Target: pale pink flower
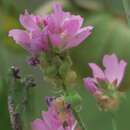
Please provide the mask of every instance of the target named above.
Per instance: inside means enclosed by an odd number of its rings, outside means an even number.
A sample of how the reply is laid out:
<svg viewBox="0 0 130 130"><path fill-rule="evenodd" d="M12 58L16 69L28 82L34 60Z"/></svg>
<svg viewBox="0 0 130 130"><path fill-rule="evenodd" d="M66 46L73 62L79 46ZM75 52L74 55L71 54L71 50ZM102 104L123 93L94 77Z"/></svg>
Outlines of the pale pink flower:
<svg viewBox="0 0 130 130"><path fill-rule="evenodd" d="M28 51L32 53L36 53L40 51L42 51L48 48L48 46L46 36L47 35L46 30L46 26L43 31L42 29L41 31L40 25L44 24L45 20L44 22L44 15L42 18L39 16L34 16L33 14L29 14L26 10L24 15L20 15L20 19L19 17L20 22L22 25L26 30L24 30L14 29L9 32L9 36L14 38L13 39L16 41L17 45L18 44Z"/></svg>
<svg viewBox="0 0 130 130"><path fill-rule="evenodd" d="M111 54L113 55L105 55L103 59L103 64L105 68L104 73L99 66L94 63L89 63L90 68L92 69L93 75L95 77L91 78L90 77L84 78L84 83L85 85L92 94L100 93L100 88L97 88L98 80L99 79L109 82L110 84L114 84L114 86L116 82L116 86L117 88L120 84L123 78L126 66L127 66L127 63L123 60L122 60L119 62L115 54Z"/></svg>
<svg viewBox="0 0 130 130"><path fill-rule="evenodd" d="M49 107L47 112L43 111L42 114L43 120L39 119L36 119L32 124L32 130L74 130L76 126L76 121L73 121L72 119L72 115L68 113L68 118L65 126L62 121L60 119L57 113L53 107Z"/></svg>
<svg viewBox="0 0 130 130"><path fill-rule="evenodd" d="M53 13L49 15L44 15L41 17L30 14L29 14L26 10L24 15L20 15L20 22L25 29L25 30L14 29L9 32L9 36L14 38L13 39L17 42L16 43L22 46L23 48L32 53L37 53L41 51L49 51L48 42L52 42L49 44L52 44L52 48L53 47L59 46L57 47L61 50L65 50L65 49L74 47L78 45L90 35L93 28L92 26L89 26L82 28L81 27L83 23L83 19L81 16L77 15L72 15L68 12L63 12L61 7L59 3L55 2L54 3L54 13ZM40 26L43 25L44 25L44 27Z"/></svg>
<svg viewBox="0 0 130 130"><path fill-rule="evenodd" d="M82 28L81 27L83 23L83 18L81 16L77 15L72 15L68 12L63 12L63 11L60 4L58 2L54 2L53 7L54 5L54 13L50 14L47 19L48 34L51 41L53 47L58 46L61 50L65 50L65 49L74 47L78 45L84 40L92 33L90 31L94 28L91 26L89 26Z"/></svg>

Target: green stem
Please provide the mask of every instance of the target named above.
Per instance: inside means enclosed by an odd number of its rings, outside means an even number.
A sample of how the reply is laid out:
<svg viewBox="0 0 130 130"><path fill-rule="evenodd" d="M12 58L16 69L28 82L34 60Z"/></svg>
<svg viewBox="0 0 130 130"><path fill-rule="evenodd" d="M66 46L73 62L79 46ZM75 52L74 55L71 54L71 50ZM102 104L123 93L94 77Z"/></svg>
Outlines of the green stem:
<svg viewBox="0 0 130 130"><path fill-rule="evenodd" d="M73 108L71 108L72 112L79 124L81 128L81 130L86 130L86 128L78 113L79 112L75 112L77 111Z"/></svg>
<svg viewBox="0 0 130 130"><path fill-rule="evenodd" d="M117 130L117 128L116 121L114 117L112 117L112 124L113 130Z"/></svg>
<svg viewBox="0 0 130 130"><path fill-rule="evenodd" d="M128 0L123 0L123 4L125 11L128 22L128 26L130 29L130 1Z"/></svg>
<svg viewBox="0 0 130 130"><path fill-rule="evenodd" d="M86 128L78 113L74 108L71 108L73 114L75 118L78 122L81 128L81 130L86 130ZM68 92L67 88L65 84L61 85L63 86L64 93L65 95L69 95L69 90Z"/></svg>

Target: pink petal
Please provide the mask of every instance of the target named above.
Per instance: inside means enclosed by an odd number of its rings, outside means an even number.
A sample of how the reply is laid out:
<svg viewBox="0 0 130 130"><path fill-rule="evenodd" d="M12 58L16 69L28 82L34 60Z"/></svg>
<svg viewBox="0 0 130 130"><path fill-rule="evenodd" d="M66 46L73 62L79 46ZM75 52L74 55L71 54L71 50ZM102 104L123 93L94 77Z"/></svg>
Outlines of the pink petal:
<svg viewBox="0 0 130 130"><path fill-rule="evenodd" d="M79 30L82 25L84 20L80 15L71 15L71 19L78 20L79 22Z"/></svg>
<svg viewBox="0 0 130 130"><path fill-rule="evenodd" d="M118 87L123 77L124 73L127 63L124 61L123 60L119 63L117 58L115 54L111 54L113 55L105 55L103 59L103 64L105 68L105 71L104 71L106 78L110 81L108 82L113 83L113 81L117 80L117 85Z"/></svg>
<svg viewBox="0 0 130 130"><path fill-rule="evenodd" d="M39 28L35 20L36 17L32 15L31 15L26 11L28 10L25 10L25 14L24 15L20 15L20 19L19 17L20 21L20 22L26 29L31 31L39 29Z"/></svg>
<svg viewBox="0 0 130 130"><path fill-rule="evenodd" d="M90 31L94 28L91 26L86 27L81 29L80 30L72 39L69 39L68 43L69 42L65 49L67 48L71 48L77 46L78 45L84 40L92 33Z"/></svg>
<svg viewBox="0 0 130 130"><path fill-rule="evenodd" d="M32 39L30 43L30 50L32 53L36 53L44 50L43 48L43 44L42 43L41 38L36 38L38 39Z"/></svg>
<svg viewBox="0 0 130 130"><path fill-rule="evenodd" d="M79 29L79 21L74 19L66 21L65 22L62 29L63 33L65 31L66 32L70 35L72 35L76 33Z"/></svg>
<svg viewBox="0 0 130 130"><path fill-rule="evenodd" d="M13 37L13 38L16 42L17 44L21 45L24 49L29 50L30 46L30 40L29 35L26 31L15 29L10 31L9 32L9 36L12 37Z"/></svg>
<svg viewBox="0 0 130 130"><path fill-rule="evenodd" d="M55 2L53 3L54 13L54 14L55 19L56 17L57 25L61 25L62 22L64 17L64 13L63 13L61 5L57 2Z"/></svg>
<svg viewBox="0 0 130 130"><path fill-rule="evenodd" d="M53 5L54 10L55 14L57 14L62 12L62 8L60 4L58 2L54 2Z"/></svg>
<svg viewBox="0 0 130 130"><path fill-rule="evenodd" d="M50 31L49 33L49 37L53 46L53 47L58 46L60 46L62 43L62 38L61 40L60 35L51 33Z"/></svg>
<svg viewBox="0 0 130 130"><path fill-rule="evenodd" d="M121 60L120 63L119 68L119 72L120 72L118 76L118 80L117 85L118 87L121 82L123 78L127 64L124 60Z"/></svg>
<svg viewBox="0 0 130 130"><path fill-rule="evenodd" d="M62 127L62 123L58 116L58 115L54 108L50 108L49 107L48 112L43 111L42 114L43 117L45 121L49 128L54 128L55 129L60 127L61 125Z"/></svg>
<svg viewBox="0 0 130 130"><path fill-rule="evenodd" d="M32 130L49 130L45 123L41 120L39 119L38 119L34 121L31 126L32 128Z"/></svg>
<svg viewBox="0 0 130 130"><path fill-rule="evenodd" d="M100 93L99 87L98 89L94 83L94 80L91 78L84 78L83 81L84 79L84 83L86 87L89 91L92 95L93 94Z"/></svg>
<svg viewBox="0 0 130 130"><path fill-rule="evenodd" d="M104 79L105 77L104 78L104 73L100 68L99 66L94 63L89 63L90 68L92 69L93 75L95 79L98 78Z"/></svg>
<svg viewBox="0 0 130 130"><path fill-rule="evenodd" d="M47 20L48 26L48 30L52 33L56 33L60 26L58 25L61 25L57 23L57 19L55 15L53 14L52 14L48 16L48 22Z"/></svg>
<svg viewBox="0 0 130 130"><path fill-rule="evenodd" d="M41 38L44 50L46 50L46 52L49 48L48 43L48 31L46 27L42 30L41 37Z"/></svg>

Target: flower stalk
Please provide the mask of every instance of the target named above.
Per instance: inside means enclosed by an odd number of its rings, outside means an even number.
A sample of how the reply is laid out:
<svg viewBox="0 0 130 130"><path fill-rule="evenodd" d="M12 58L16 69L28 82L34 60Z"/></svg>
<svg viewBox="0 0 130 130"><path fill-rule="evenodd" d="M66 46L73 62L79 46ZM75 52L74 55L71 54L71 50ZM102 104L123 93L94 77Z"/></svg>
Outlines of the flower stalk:
<svg viewBox="0 0 130 130"><path fill-rule="evenodd" d="M79 114L75 109L76 108L71 107L71 110L75 118L78 122L78 123L81 128L81 130L87 130L85 125L81 119L80 115ZM64 90L66 95L69 95L68 91L65 85L63 85L63 90Z"/></svg>
<svg viewBox="0 0 130 130"><path fill-rule="evenodd" d="M112 117L112 124L113 130L117 130L117 126L116 121L114 117Z"/></svg>

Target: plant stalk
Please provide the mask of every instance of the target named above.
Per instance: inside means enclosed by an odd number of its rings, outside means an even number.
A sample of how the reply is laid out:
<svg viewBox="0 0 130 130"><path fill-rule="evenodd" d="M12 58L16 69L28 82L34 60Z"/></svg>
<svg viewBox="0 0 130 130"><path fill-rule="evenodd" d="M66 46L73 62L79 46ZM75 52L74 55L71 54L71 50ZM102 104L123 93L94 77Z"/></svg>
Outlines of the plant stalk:
<svg viewBox="0 0 130 130"><path fill-rule="evenodd" d="M81 127L81 130L86 130L86 127L81 119L79 113L74 109L76 108L71 108L71 110L75 118L78 122L80 127ZM69 93L65 84L63 84L63 88L64 92L65 95L69 95Z"/></svg>
<svg viewBox="0 0 130 130"><path fill-rule="evenodd" d="M117 130L117 126L116 121L114 117L112 117L112 124L113 130Z"/></svg>
<svg viewBox="0 0 130 130"><path fill-rule="evenodd" d="M86 130L86 128L78 113L79 112L75 112L77 111L73 108L71 108L72 112L79 124L81 128L81 130Z"/></svg>

